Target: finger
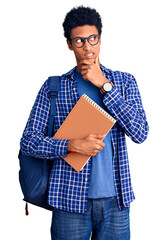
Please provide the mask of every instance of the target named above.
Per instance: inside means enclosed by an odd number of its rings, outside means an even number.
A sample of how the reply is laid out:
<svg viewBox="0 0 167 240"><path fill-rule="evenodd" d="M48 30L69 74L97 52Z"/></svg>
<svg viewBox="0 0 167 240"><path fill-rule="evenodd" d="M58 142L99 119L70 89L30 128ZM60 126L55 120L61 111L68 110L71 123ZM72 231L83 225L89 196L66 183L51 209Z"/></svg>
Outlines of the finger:
<svg viewBox="0 0 167 240"><path fill-rule="evenodd" d="M102 148L106 145L105 144L102 140L97 140L97 144Z"/></svg>
<svg viewBox="0 0 167 240"><path fill-rule="evenodd" d="M105 143L103 142L101 142L100 145L102 148L102 150L105 146Z"/></svg>
<svg viewBox="0 0 167 240"><path fill-rule="evenodd" d="M105 134L91 134L88 136L90 136L97 139L99 138L100 139L105 137Z"/></svg>
<svg viewBox="0 0 167 240"><path fill-rule="evenodd" d="M94 156L100 152L102 150L94 150L93 152L93 156Z"/></svg>
<svg viewBox="0 0 167 240"><path fill-rule="evenodd" d="M105 136L105 134L96 134L96 138L103 139Z"/></svg>
<svg viewBox="0 0 167 240"><path fill-rule="evenodd" d="M90 65L88 65L84 64L86 65L81 65L81 70L88 70L90 67Z"/></svg>
<svg viewBox="0 0 167 240"><path fill-rule="evenodd" d="M85 71L81 71L82 76L84 80L89 81L88 79L88 75L87 72L88 74L87 70Z"/></svg>
<svg viewBox="0 0 167 240"><path fill-rule="evenodd" d="M88 70L86 69L82 70L81 69L81 74L84 75L88 73Z"/></svg>
<svg viewBox="0 0 167 240"><path fill-rule="evenodd" d="M99 151L103 150L103 146L99 145L96 147L97 152L98 151Z"/></svg>
<svg viewBox="0 0 167 240"><path fill-rule="evenodd" d="M97 153L93 152L91 155L93 157L94 155L95 157Z"/></svg>
<svg viewBox="0 0 167 240"><path fill-rule="evenodd" d="M95 63L98 67L99 65L99 57L97 56L95 60Z"/></svg>
<svg viewBox="0 0 167 240"><path fill-rule="evenodd" d="M96 67L97 66L100 70L100 65L99 58L98 55L95 60Z"/></svg>

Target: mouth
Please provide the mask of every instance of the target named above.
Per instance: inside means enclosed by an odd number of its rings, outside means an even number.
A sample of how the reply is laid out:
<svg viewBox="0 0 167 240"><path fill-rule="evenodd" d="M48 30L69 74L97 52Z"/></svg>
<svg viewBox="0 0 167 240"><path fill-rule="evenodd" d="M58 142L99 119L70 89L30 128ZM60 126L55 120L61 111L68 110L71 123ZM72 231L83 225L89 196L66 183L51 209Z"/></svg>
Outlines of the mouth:
<svg viewBox="0 0 167 240"><path fill-rule="evenodd" d="M94 53L88 53L83 56L86 58L94 58Z"/></svg>

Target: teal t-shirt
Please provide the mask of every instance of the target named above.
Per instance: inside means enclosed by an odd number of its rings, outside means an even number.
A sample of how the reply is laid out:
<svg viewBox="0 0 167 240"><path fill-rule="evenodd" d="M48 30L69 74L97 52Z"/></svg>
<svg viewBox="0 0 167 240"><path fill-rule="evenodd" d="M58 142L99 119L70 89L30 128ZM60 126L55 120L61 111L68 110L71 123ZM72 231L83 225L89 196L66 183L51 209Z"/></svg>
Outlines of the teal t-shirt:
<svg viewBox="0 0 167 240"><path fill-rule="evenodd" d="M114 181L113 176L113 163L112 165L113 157L113 152L111 140L111 131L109 131L109 132L106 136L103 141L105 143L105 147L95 156L91 157L92 165L90 177L89 187L88 198L104 198L109 197L116 196ZM84 94L86 94L105 110L108 112L108 111L103 102L103 97L100 92L98 87L94 85L89 81L84 80L81 73L76 70L75 74L74 76L77 82L77 89L80 97Z"/></svg>

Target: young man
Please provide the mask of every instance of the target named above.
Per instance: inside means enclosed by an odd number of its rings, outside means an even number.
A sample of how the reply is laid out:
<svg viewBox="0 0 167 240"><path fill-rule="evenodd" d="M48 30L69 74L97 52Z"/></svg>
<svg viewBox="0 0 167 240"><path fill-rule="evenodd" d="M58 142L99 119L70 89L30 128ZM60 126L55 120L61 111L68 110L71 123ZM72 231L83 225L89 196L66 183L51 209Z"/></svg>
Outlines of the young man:
<svg viewBox="0 0 167 240"><path fill-rule="evenodd" d="M94 9L79 7L71 10L66 16L63 26L65 35L69 49L74 52L77 64L77 66L69 72L61 76L61 86L56 101L57 110L54 122L54 131L56 132L74 106L81 95L85 93L116 119L118 121L102 141L103 135L96 134L92 134L82 139L65 139L61 140L50 138L45 136L47 129L50 104L48 85L48 81L46 81L39 92L22 137L21 142L21 148L24 153L32 155L53 161L50 177L50 183L48 197L48 203L54 207L51 230L52 240L89 240L91 235L91 239L110 240L126 240L130 239L130 233L129 212L130 204L134 199L134 195L131 183L128 158L125 138L125 134L137 143L141 143L147 138L148 130L148 126L140 95L135 78L131 74L118 71L113 71L104 67L100 62L99 58L101 39L101 31L102 25L100 16ZM77 152L91 156L91 158L82 170L78 173L67 164L62 158L72 151Z"/></svg>

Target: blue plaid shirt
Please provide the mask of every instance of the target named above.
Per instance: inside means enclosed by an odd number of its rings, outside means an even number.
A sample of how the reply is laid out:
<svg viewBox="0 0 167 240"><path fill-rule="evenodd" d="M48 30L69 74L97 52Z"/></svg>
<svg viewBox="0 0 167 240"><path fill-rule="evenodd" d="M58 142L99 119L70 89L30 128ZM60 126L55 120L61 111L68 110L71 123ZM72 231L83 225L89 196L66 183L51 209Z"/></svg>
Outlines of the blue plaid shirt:
<svg viewBox="0 0 167 240"><path fill-rule="evenodd" d="M66 211L80 213L85 213L87 210L87 205L89 181L91 166L91 158L80 173L70 167L62 158L67 156L67 145L70 139L60 140L51 138L46 136L50 106L50 102L48 84L48 79L41 88L38 94L20 142L21 149L24 153L45 159L52 160L53 162L50 176L50 180L48 196L48 203L54 207ZM128 156L125 137L125 134L131 138L135 143L141 143L147 138L148 132L148 125L142 103L141 98L135 78L131 74L118 71L113 71L101 65L101 68L104 76L114 83L114 88L103 97L103 102L117 122L111 130L111 143L113 147L113 169L114 181L118 203L120 208L123 206L130 207L130 203L135 199L132 187L129 166ZM76 67L69 72L61 76L61 85L56 100L56 106L57 110L54 120L54 132L56 132L79 99L79 95L77 89L77 83L73 76Z"/></svg>

